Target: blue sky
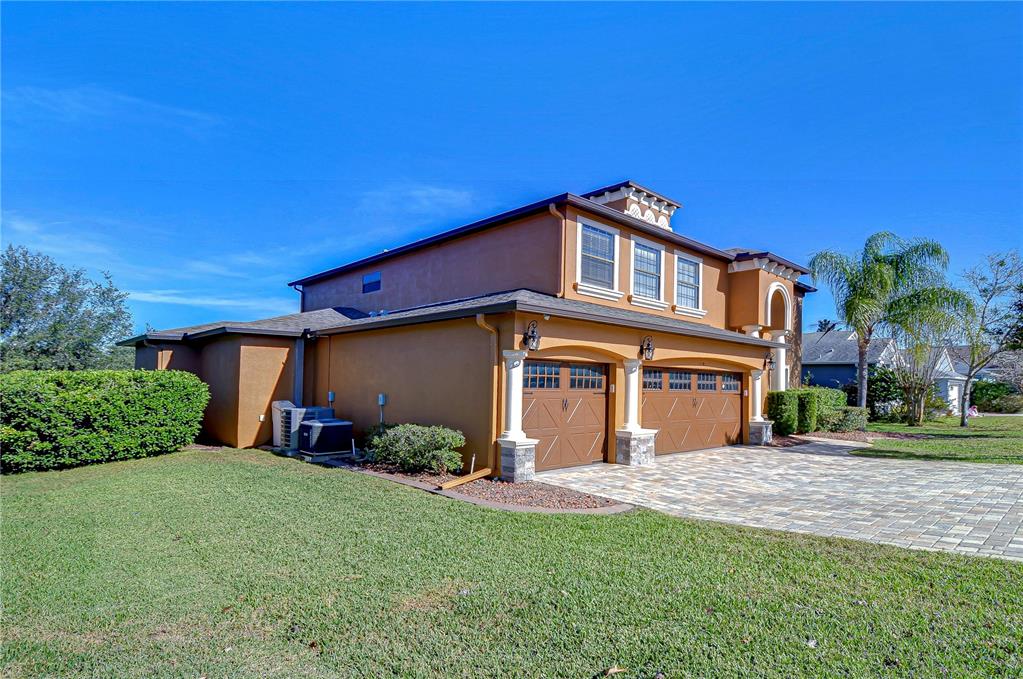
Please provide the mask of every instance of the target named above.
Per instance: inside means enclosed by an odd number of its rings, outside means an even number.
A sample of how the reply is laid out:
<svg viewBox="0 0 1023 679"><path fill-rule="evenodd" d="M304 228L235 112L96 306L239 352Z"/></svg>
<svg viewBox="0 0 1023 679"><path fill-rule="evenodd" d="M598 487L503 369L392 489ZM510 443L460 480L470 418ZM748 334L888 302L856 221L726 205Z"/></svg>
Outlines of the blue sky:
<svg viewBox="0 0 1023 679"><path fill-rule="evenodd" d="M535 200L631 178L685 204L673 221L675 230L718 247L764 247L803 263L818 248L854 249L874 230L940 238L952 253L952 270L961 270L986 252L1020 246L1023 237L1023 6L1016 4L635 4L34 4L5 4L2 11L2 239L46 252L65 264L110 272L129 298L137 327L165 328L219 319L246 320L297 310L297 297L286 281ZM807 301L806 323L835 314L824 290ZM380 211L381 199L401 207Z"/></svg>

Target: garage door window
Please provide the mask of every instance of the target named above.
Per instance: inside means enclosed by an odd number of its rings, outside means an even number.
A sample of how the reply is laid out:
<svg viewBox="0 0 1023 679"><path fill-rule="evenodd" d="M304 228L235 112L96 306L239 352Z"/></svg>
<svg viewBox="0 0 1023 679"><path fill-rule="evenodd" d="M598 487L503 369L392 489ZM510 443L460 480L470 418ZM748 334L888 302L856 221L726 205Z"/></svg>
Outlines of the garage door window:
<svg viewBox="0 0 1023 679"><path fill-rule="evenodd" d="M527 389L556 389L560 388L560 364L556 363L528 362L524 365L523 387Z"/></svg>
<svg viewBox="0 0 1023 679"><path fill-rule="evenodd" d="M698 391L716 391L717 385L717 375L714 373L698 373L697 388Z"/></svg>
<svg viewBox="0 0 1023 679"><path fill-rule="evenodd" d="M674 370L668 370L669 382L669 391L692 391L692 373L686 371Z"/></svg>
<svg viewBox="0 0 1023 679"><path fill-rule="evenodd" d="M738 392L740 383L739 378L733 374L723 374L721 380L722 378L721 390L724 392Z"/></svg>
<svg viewBox="0 0 1023 679"><path fill-rule="evenodd" d="M603 390L604 373L602 367L596 366L572 365L570 368L570 389Z"/></svg>
<svg viewBox="0 0 1023 679"><path fill-rule="evenodd" d="M643 374L643 390L661 390L663 387L663 372L660 370L650 370L644 369Z"/></svg>

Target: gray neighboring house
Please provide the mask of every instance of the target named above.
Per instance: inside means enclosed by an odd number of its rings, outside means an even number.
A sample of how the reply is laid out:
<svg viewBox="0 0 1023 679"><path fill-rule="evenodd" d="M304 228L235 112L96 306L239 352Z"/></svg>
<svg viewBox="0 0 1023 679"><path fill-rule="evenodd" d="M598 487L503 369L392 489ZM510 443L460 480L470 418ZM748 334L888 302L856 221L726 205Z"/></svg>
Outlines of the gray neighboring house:
<svg viewBox="0 0 1023 679"><path fill-rule="evenodd" d="M856 382L858 357L857 335L854 331L835 330L828 332L804 333L802 349L802 383L812 386L839 388ZM959 414L959 401L965 381L965 376L957 372L950 348L943 348L934 375L937 395L947 402L952 414ZM892 368L896 366L897 350L894 340L890 338L875 338L870 342L867 359L870 366L877 365Z"/></svg>

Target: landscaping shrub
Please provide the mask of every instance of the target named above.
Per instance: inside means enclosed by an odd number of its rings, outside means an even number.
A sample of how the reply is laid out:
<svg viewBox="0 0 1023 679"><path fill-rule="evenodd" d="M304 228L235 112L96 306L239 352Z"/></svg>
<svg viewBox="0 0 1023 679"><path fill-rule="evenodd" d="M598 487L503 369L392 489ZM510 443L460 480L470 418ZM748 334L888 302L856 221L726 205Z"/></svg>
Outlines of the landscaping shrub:
<svg viewBox="0 0 1023 679"><path fill-rule="evenodd" d="M1018 412L1023 404L1023 396L1015 394L1015 388L1010 383L984 380L975 382L972 388L970 398L970 403L976 406L981 412L1010 413Z"/></svg>
<svg viewBox="0 0 1023 679"><path fill-rule="evenodd" d="M17 371L0 376L0 463L4 472L55 469L109 461L144 457L175 451L194 440L200 429L203 413L209 398L208 387L192 373L178 371L98 371Z"/></svg>
<svg viewBox="0 0 1023 679"><path fill-rule="evenodd" d="M870 421L891 420L897 421L903 419L905 412L902 390L895 370L882 366L875 365L869 368L868 379L867 407ZM847 395L847 405L857 404L858 385L854 383L842 388Z"/></svg>
<svg viewBox="0 0 1023 679"><path fill-rule="evenodd" d="M773 423L773 433L783 436L790 435L796 431L798 424L799 405L798 400L798 391L794 390L774 391L768 393L767 400L767 416Z"/></svg>
<svg viewBox="0 0 1023 679"><path fill-rule="evenodd" d="M381 422L370 427L363 433L362 440L362 447L368 450L372 447L372 442L374 438L383 434L390 429L399 425L392 423L387 423Z"/></svg>
<svg viewBox="0 0 1023 679"><path fill-rule="evenodd" d="M867 422L868 409L854 406L842 406L837 412L836 416L826 431L843 432L861 430L866 428Z"/></svg>
<svg viewBox="0 0 1023 679"><path fill-rule="evenodd" d="M402 424L388 427L383 433L374 436L370 443L370 456L373 461L394 465L405 472L431 471L439 473L460 471L462 464L461 454L455 449L465 446L465 439L462 432L439 426L427 426L412 424Z"/></svg>
<svg viewBox="0 0 1023 679"><path fill-rule="evenodd" d="M818 395L811 389L796 390L798 406L797 427L797 433L806 433L817 431L818 410L819 400Z"/></svg>

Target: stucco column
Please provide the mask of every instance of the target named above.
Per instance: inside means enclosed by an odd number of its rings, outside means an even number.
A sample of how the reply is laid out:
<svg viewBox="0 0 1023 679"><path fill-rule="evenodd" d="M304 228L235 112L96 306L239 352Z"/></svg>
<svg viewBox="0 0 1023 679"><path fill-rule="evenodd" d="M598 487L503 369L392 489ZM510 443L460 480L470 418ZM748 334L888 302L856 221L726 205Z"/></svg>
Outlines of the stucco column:
<svg viewBox="0 0 1023 679"><path fill-rule="evenodd" d="M653 463L655 452L655 438L658 430L643 429L640 425L640 417L641 381L642 362L638 359L624 359L625 377L625 413L623 427L616 431L616 463L632 466L648 465Z"/></svg>
<svg viewBox="0 0 1023 679"><path fill-rule="evenodd" d="M786 348L781 347L772 349L774 363L774 367L771 374L771 389L775 391L785 391L787 387L787 374L788 370L787 363ZM772 330L769 337L772 341L781 342L785 342L786 330Z"/></svg>
<svg viewBox="0 0 1023 679"><path fill-rule="evenodd" d="M639 430L639 395L641 367L642 363L640 359L624 359L625 375L625 419L622 430L631 432Z"/></svg>
<svg viewBox="0 0 1023 679"><path fill-rule="evenodd" d="M751 384L750 393L752 414L750 419L754 422L759 422L763 421L762 408L763 392L762 394L763 370L751 370Z"/></svg>
<svg viewBox="0 0 1023 679"><path fill-rule="evenodd" d="M523 365L527 352L522 350L505 350L503 354L505 367L505 428L500 438L504 440L525 440L526 436L522 428Z"/></svg>
<svg viewBox="0 0 1023 679"><path fill-rule="evenodd" d="M527 438L522 426L523 366L527 352L520 350L507 350L503 352L505 367L505 395L504 430L497 441L500 447L500 479L510 482L524 482L532 480L535 474L536 440Z"/></svg>

